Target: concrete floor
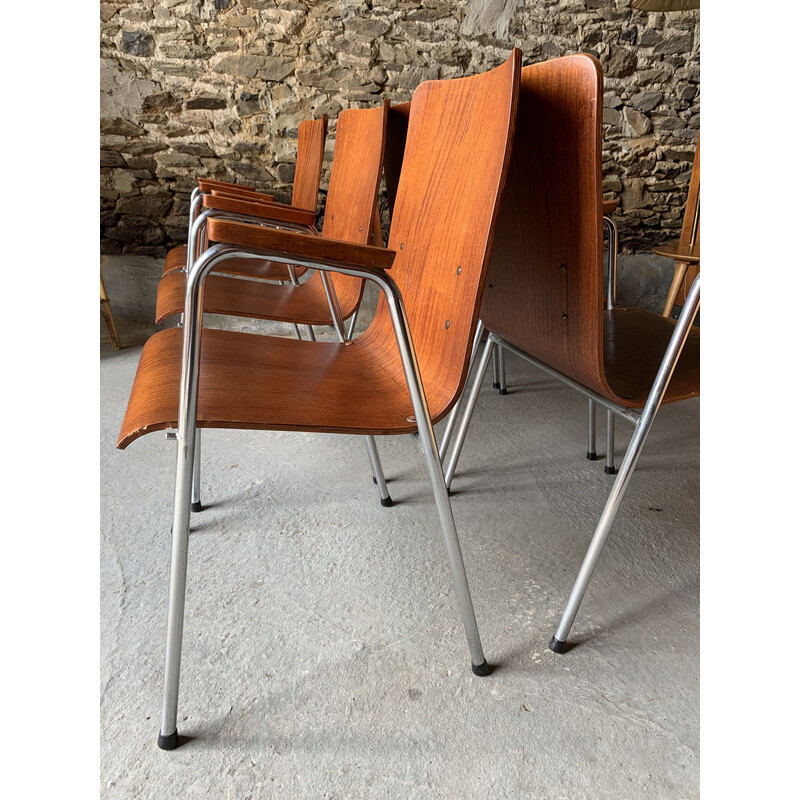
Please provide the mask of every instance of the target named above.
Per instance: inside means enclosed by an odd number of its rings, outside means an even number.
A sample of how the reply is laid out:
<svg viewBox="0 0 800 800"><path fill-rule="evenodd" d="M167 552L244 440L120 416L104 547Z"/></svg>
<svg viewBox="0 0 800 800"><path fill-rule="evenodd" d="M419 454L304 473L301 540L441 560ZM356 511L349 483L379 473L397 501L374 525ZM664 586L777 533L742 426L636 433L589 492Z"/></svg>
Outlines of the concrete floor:
<svg viewBox="0 0 800 800"><path fill-rule="evenodd" d="M662 408L573 629L574 649L558 657L547 648L613 479L585 458L586 399L509 355L507 397L484 386L454 484L452 502L487 658L498 668L486 679L473 676L422 456L410 436L377 440L395 507L380 507L362 441L356 437L228 431L204 431L203 512L193 516L179 716L180 749L158 751L175 448L160 432L142 438L122 453L114 447L141 347L113 351L101 347L101 795L105 798L570 798L694 798L699 793L699 400ZM619 461L632 429L621 420L617 425Z"/></svg>

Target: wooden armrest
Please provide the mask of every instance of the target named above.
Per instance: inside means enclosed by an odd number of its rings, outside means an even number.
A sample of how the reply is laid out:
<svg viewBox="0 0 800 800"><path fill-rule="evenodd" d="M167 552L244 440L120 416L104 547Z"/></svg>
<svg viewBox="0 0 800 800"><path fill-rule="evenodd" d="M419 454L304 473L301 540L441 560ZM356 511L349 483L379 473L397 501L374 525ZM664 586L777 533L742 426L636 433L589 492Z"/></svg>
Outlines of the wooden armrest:
<svg viewBox="0 0 800 800"><path fill-rule="evenodd" d="M211 191L214 189L226 189L241 192L254 193L255 191L252 187L236 184L208 179L198 179L198 186L203 191Z"/></svg>
<svg viewBox="0 0 800 800"><path fill-rule="evenodd" d="M281 255L290 258L301 258L322 264L330 262L334 265L349 266L374 270L389 270L393 262L395 251L380 247L360 244L327 238L310 236L304 234L222 219L209 218L207 230L210 241L268 251L266 257Z"/></svg>
<svg viewBox="0 0 800 800"><path fill-rule="evenodd" d="M239 193L226 189L213 189L210 194L234 199L240 199L246 202L265 202L283 206L287 204L277 202L274 196L255 192Z"/></svg>
<svg viewBox="0 0 800 800"><path fill-rule="evenodd" d="M679 240L674 240L652 248L654 253L670 258L677 261L682 261L695 264L700 262L700 243L696 242L693 246L687 242L683 243Z"/></svg>
<svg viewBox="0 0 800 800"><path fill-rule="evenodd" d="M262 201L254 202L249 202L242 199L212 194L203 196L203 205L208 208L283 222L307 226L314 226L316 216L314 212L290 206Z"/></svg>
<svg viewBox="0 0 800 800"><path fill-rule="evenodd" d="M604 216L608 216L612 214L616 209L618 205L618 199L614 199L612 200L604 200L602 204L603 214Z"/></svg>

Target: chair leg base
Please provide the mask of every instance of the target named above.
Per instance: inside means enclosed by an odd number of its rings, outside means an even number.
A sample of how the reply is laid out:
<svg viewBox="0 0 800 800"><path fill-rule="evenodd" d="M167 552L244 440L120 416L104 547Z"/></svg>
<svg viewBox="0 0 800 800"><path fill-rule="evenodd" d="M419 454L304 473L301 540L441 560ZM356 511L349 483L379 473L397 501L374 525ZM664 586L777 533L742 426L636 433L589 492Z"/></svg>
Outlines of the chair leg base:
<svg viewBox="0 0 800 800"><path fill-rule="evenodd" d="M499 390L499 394L503 396L506 396L508 393L507 389L503 388L500 388Z"/></svg>
<svg viewBox="0 0 800 800"><path fill-rule="evenodd" d="M605 474L610 475L615 475L619 472L618 471L615 467L611 467L605 466L604 469Z"/></svg>
<svg viewBox="0 0 800 800"><path fill-rule="evenodd" d="M591 451L586 453L586 458L591 461L595 461L598 460L597 453L593 451Z"/></svg>
<svg viewBox="0 0 800 800"><path fill-rule="evenodd" d="M204 508L201 502L199 501L197 502L192 502L191 505L191 511L194 512L201 512Z"/></svg>
<svg viewBox="0 0 800 800"><path fill-rule="evenodd" d="M500 389L500 383L498 382L493 382L492 384L492 388L495 389Z"/></svg>
<svg viewBox="0 0 800 800"><path fill-rule="evenodd" d="M166 736L160 733L158 737L157 744L160 749L169 751L177 748L179 743L177 729L173 734Z"/></svg>
<svg viewBox="0 0 800 800"><path fill-rule="evenodd" d="M562 654L566 652L566 647L567 643L558 639L554 636L553 636L549 644L549 648L555 653Z"/></svg>
<svg viewBox="0 0 800 800"><path fill-rule="evenodd" d="M382 498L380 499L380 503L382 507L392 507L393 505L393 501L391 497L387 496L386 498Z"/></svg>
<svg viewBox="0 0 800 800"><path fill-rule="evenodd" d="M493 672L495 666L488 664L485 659L482 664L478 665L472 664L472 672L477 676L483 677L487 676Z"/></svg>

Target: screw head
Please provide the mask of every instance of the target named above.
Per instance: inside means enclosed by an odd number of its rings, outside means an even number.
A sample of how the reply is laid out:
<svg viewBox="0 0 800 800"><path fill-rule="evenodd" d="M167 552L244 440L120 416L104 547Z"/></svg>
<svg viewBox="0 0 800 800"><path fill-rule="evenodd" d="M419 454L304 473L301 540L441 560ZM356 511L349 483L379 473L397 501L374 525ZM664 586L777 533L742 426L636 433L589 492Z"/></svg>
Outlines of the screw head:
<svg viewBox="0 0 800 800"><path fill-rule="evenodd" d="M562 313L562 320L566 320L568 316L567 313Z"/></svg>
<svg viewBox="0 0 800 800"><path fill-rule="evenodd" d="M407 422L411 423L415 423L417 421L416 420L415 416L411 415L413 416L409 416L406 418Z"/></svg>
<svg viewBox="0 0 800 800"><path fill-rule="evenodd" d="M447 319L445 322L445 328L448 329L449 329L450 323L449 319L448 321Z"/></svg>
<svg viewBox="0 0 800 800"><path fill-rule="evenodd" d="M456 271L458 276L459 274L460 276L462 269L462 267L460 266L458 266Z"/></svg>

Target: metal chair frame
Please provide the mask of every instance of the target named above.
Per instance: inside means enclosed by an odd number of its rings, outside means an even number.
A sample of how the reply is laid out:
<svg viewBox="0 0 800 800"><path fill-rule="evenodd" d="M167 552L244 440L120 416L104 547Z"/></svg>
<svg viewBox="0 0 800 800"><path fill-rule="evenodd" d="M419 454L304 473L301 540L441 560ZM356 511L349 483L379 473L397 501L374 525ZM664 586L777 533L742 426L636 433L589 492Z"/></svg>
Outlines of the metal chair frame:
<svg viewBox="0 0 800 800"><path fill-rule="evenodd" d="M190 223L187 241L187 275L191 273L192 268L205 251L208 243L206 227L209 218L224 219L262 225L270 228L288 230L319 236L319 232L315 228L287 222L275 223L260 217L208 209L198 213L203 198L198 186L192 193L190 209ZM321 271L321 278L331 314L332 324L339 341L351 340L355 322L355 312L352 317L349 329L345 332L344 324L333 284L327 271ZM365 444L374 482L378 488L381 507L391 507L393 502L389 492L374 436L364 436ZM200 496L200 476L201 472L200 443L201 432L197 431L196 461L193 476L191 509L197 513L203 508ZM282 262L287 264L293 283L297 282L292 266L307 266L298 262ZM293 324L295 336L298 340L302 339L297 325ZM184 325L185 310L178 325ZM309 337L310 341L316 341L312 330ZM174 435L169 433L167 438L174 439ZM270 259L277 262L281 259Z"/></svg>
<svg viewBox="0 0 800 800"><path fill-rule="evenodd" d="M196 421L203 305L203 281L216 265L229 258L265 256L274 261L290 263L284 255L248 248L214 245L194 261L187 275L187 283L179 402L178 447L173 523L173 537L169 589L165 678L161 726L157 745L163 749L173 749L178 745L177 710L185 601L189 531L196 456L197 425ZM346 265L294 257L290 262L303 266L367 279L378 285L387 302L418 428L419 440L428 469L469 649L473 672L479 676L491 673L483 651L450 502L402 297L393 280L388 276Z"/></svg>
<svg viewBox="0 0 800 800"><path fill-rule="evenodd" d="M512 353L587 396L591 404L598 404L606 408L609 420L613 423L614 414L634 424L634 432L594 533L558 628L550 643L550 649L557 653L564 653L569 633L638 460L650 431L674 370L699 308L700 300L700 280L698 275L691 289L671 337L642 412L620 406L515 347L494 333L489 332L462 418L453 441L453 448L445 468L445 483L449 490L490 357L496 346Z"/></svg>

